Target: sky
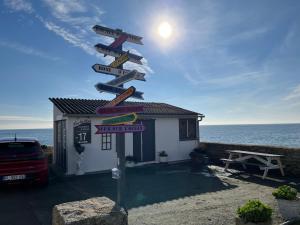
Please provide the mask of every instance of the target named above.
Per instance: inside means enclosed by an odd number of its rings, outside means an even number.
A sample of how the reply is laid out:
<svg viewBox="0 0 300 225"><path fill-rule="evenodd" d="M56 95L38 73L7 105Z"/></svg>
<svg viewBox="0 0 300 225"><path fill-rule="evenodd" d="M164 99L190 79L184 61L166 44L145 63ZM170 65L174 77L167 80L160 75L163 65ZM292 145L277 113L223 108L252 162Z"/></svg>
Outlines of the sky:
<svg viewBox="0 0 300 225"><path fill-rule="evenodd" d="M108 82L114 77L93 72L91 66L96 63L108 64L114 60L97 53L93 46L98 43L110 44L113 40L96 34L91 28L96 24L113 28L119 28L127 32L143 37L143 45L137 45L129 42L124 44L125 49L143 56L143 66L126 62L124 68L135 69L146 73L146 81L132 81L124 86L135 86L138 91L144 92L144 101L157 102L164 102L204 114L204 118L201 125L228 124L300 123L300 1L293 0L213 1L192 0L188 1L170 0L147 0L143 1L133 0L92 0L88 1L44 0L39 1L27 0L1 0L0 5L0 64L1 68L0 97L0 129L33 128L52 128L52 104L47 98L53 97L99 99L112 99L114 95L99 93L94 86L97 82ZM161 23L168 23L172 29L171 36L165 39L159 35L158 28Z"/></svg>

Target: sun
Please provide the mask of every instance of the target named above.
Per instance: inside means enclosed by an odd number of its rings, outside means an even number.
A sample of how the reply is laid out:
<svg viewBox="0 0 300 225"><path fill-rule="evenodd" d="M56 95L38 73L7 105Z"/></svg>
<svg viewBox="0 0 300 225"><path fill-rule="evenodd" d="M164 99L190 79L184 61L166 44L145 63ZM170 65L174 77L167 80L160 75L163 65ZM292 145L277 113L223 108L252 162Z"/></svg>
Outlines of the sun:
<svg viewBox="0 0 300 225"><path fill-rule="evenodd" d="M162 38L166 39L170 38L170 37L172 34L172 26L167 22L163 22L159 24L158 29L158 33Z"/></svg>

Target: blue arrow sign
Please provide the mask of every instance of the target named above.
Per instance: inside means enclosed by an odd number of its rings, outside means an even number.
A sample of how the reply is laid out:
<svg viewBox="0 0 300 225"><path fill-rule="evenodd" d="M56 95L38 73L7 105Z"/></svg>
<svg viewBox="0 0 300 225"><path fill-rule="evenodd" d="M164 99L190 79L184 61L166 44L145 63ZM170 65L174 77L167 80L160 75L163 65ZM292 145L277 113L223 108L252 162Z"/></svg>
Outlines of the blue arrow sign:
<svg viewBox="0 0 300 225"><path fill-rule="evenodd" d="M103 92L102 91L114 94L120 94L127 90L125 88L117 87L107 84L99 83L95 85L95 87L99 92ZM143 92L138 92L137 90L131 97L139 99L144 99L142 95L143 95Z"/></svg>

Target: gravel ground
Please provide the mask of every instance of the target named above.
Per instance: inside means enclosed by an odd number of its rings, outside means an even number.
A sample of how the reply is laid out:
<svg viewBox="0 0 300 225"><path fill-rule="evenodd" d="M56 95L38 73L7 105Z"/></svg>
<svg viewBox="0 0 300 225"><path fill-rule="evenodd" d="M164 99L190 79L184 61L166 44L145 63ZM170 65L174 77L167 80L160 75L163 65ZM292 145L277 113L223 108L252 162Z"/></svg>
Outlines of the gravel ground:
<svg viewBox="0 0 300 225"><path fill-rule="evenodd" d="M234 218L235 218L237 208L246 202L250 199L259 199L270 206L274 209L273 216L273 224L279 225L283 222L278 212L276 201L271 194L274 188L256 183L249 182L241 180L242 179L229 178L227 174L222 173L220 168L214 166L213 170L216 171L213 175L217 177L226 185L235 187L233 188L214 192L210 192L177 199L131 209L129 211L129 225L184 225L231 225L235 224Z"/></svg>

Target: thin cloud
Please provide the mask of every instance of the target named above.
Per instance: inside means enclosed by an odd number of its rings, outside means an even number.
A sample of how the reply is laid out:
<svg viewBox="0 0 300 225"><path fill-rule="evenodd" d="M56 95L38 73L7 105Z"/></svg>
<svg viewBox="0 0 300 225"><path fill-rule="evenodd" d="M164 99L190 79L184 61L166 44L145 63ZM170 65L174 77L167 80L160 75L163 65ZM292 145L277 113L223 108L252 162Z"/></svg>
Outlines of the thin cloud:
<svg viewBox="0 0 300 225"><path fill-rule="evenodd" d="M61 58L57 57L51 56L46 53L31 47L22 45L22 44L17 43L13 42L9 42L0 40L0 46L5 47L12 49L13 49L22 53L29 55L31 55L47 59L55 61L59 60Z"/></svg>
<svg viewBox="0 0 300 225"><path fill-rule="evenodd" d="M92 44L79 38L74 34L64 28L61 27L51 22L44 21L44 24L47 29L55 33L74 46L82 49L87 53L91 55L95 55L96 53L96 52L92 46Z"/></svg>
<svg viewBox="0 0 300 225"><path fill-rule="evenodd" d="M285 100L291 100L300 99L300 84L295 87L294 88L288 95L283 98Z"/></svg>
<svg viewBox="0 0 300 225"><path fill-rule="evenodd" d="M13 11L23 11L27 13L32 13L34 11L30 2L23 0L4 0L4 4L5 6Z"/></svg>

